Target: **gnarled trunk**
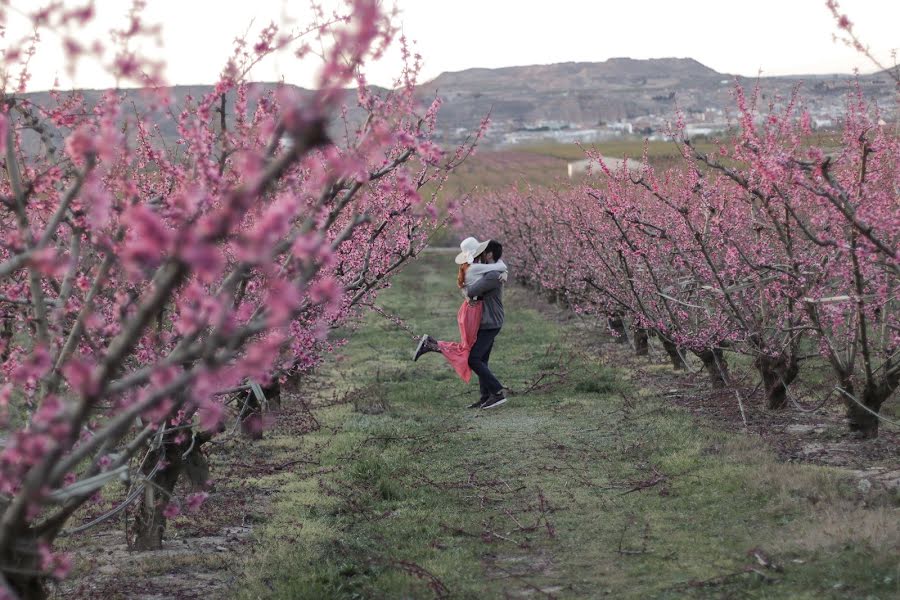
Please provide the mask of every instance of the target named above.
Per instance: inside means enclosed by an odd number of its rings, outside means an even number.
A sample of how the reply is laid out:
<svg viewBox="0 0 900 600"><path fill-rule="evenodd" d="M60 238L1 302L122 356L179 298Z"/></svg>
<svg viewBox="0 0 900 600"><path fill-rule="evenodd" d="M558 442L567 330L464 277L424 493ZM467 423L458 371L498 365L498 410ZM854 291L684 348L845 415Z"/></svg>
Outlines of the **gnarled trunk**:
<svg viewBox="0 0 900 600"><path fill-rule="evenodd" d="M161 550L166 526L165 510L182 473L187 474L194 490L205 489L209 476L209 469L207 460L200 450L201 445L212 438L212 434L205 432L197 432L194 437L182 436L177 442L174 434L167 434L160 450L151 452L141 466L141 471L148 479L141 498L135 511L135 520L131 532L131 547L136 550ZM153 473L154 469L161 460L161 466Z"/></svg>
<svg viewBox="0 0 900 600"><path fill-rule="evenodd" d="M754 364L762 378L768 408L776 410L784 408L787 404L787 388L795 379L799 371L799 364L794 356L781 355L773 356L760 355L755 359Z"/></svg>
<svg viewBox="0 0 900 600"><path fill-rule="evenodd" d="M265 400L265 407L252 389L247 392L243 400L239 417L242 434L251 439L258 440L263 439L264 422L263 415L265 411L281 408L281 384L277 378L265 386L260 386Z"/></svg>
<svg viewBox="0 0 900 600"><path fill-rule="evenodd" d="M0 318L0 323L2 323L2 327L0 327L0 362L5 362L9 358L12 347L11 342L13 338L13 315L2 315Z"/></svg>
<svg viewBox="0 0 900 600"><path fill-rule="evenodd" d="M255 395L251 390L246 397L240 414L241 430L242 434L252 440L259 440L263 438L262 406Z"/></svg>
<svg viewBox="0 0 900 600"><path fill-rule="evenodd" d="M664 348L672 363L673 369L678 370L682 370L686 368L686 364L682 352L675 343L661 336L659 336Z"/></svg>
<svg viewBox="0 0 900 600"><path fill-rule="evenodd" d="M702 362L714 389L719 389L726 387L728 382L728 366L721 348L715 348L701 351L695 351L695 353Z"/></svg>
<svg viewBox="0 0 900 600"><path fill-rule="evenodd" d="M872 439L877 437L879 428L878 417L872 414L851 400L847 405L846 415L848 420L848 425L850 430L857 433L864 439ZM868 408L876 413L880 411L880 403L876 406L871 401L863 402Z"/></svg>
<svg viewBox="0 0 900 600"><path fill-rule="evenodd" d="M13 547L8 554L0 556L2 563L0 571L13 592L20 598L30 600L43 600L49 596L47 585L47 577L41 574L40 561L37 541L33 536L33 532L29 531L16 539Z"/></svg>
<svg viewBox="0 0 900 600"><path fill-rule="evenodd" d="M608 327L615 334L617 343L627 343L628 339L624 322L620 314L614 314L608 318Z"/></svg>
<svg viewBox="0 0 900 600"><path fill-rule="evenodd" d="M863 390L862 397L855 396L863 406L845 395L847 409L846 413L850 430L856 432L864 439L872 439L877 437L879 432L879 419L878 415L883 404L896 390L900 384L900 373L896 376L886 379L873 386L868 386ZM847 384L842 386L849 394L854 395L853 387Z"/></svg>
<svg viewBox="0 0 900 600"><path fill-rule="evenodd" d="M646 329L639 327L633 327L633 335L635 352L637 356L647 356L649 353L649 337Z"/></svg>
<svg viewBox="0 0 900 600"><path fill-rule="evenodd" d="M161 549L166 525L165 509L168 504L183 467L182 454L186 448L169 440L165 442L160 450L151 452L141 467L141 471L148 480L136 510L131 543L133 550L154 550ZM161 460L162 464L154 474L153 470Z"/></svg>
<svg viewBox="0 0 900 600"><path fill-rule="evenodd" d="M277 378L273 378L272 382L269 385L261 387L266 398L267 405L269 410L276 410L281 408L281 391L282 387L280 382Z"/></svg>

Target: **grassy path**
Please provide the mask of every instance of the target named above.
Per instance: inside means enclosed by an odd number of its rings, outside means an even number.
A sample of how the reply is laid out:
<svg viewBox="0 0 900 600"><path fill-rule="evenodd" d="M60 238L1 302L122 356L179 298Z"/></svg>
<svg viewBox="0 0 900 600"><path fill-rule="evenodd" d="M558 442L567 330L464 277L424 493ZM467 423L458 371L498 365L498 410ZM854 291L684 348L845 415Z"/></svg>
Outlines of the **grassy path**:
<svg viewBox="0 0 900 600"><path fill-rule="evenodd" d="M549 311L536 310L528 292L513 287L506 294L508 321L491 357L499 378L518 393L507 405L490 411L465 410L478 388L459 381L436 354L411 363L412 341L385 319L372 314L335 362L321 375L323 386L313 401L320 431L302 438L272 437L266 441L274 450L318 457L310 469L275 473L265 484L277 491L276 510L258 530L258 551L247 560L243 598L516 598L645 598L724 597L747 598L897 597L898 582L896 498L871 499L861 505L856 488L828 468L779 464L759 440L699 427L688 414L657 399L641 381L633 381L610 344L601 355L585 351L593 333L553 319ZM434 254L414 264L379 302L387 310L442 339L456 339L454 316L459 302L447 256Z"/></svg>

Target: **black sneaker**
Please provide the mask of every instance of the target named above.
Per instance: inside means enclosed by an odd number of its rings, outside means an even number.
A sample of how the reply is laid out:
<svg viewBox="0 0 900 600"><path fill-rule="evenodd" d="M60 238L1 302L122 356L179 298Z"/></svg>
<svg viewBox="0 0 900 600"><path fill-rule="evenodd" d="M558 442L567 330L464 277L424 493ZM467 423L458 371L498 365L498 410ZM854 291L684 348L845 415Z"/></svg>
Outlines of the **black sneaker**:
<svg viewBox="0 0 900 600"><path fill-rule="evenodd" d="M427 334L422 336L414 353L413 357L413 361L417 361L420 356L428 352L435 352L440 351L436 340Z"/></svg>
<svg viewBox="0 0 900 600"><path fill-rule="evenodd" d="M499 406L507 402L507 398L502 390L500 393L493 394L488 398L486 402L482 404L481 409L487 409Z"/></svg>
<svg viewBox="0 0 900 600"><path fill-rule="evenodd" d="M488 399L488 397L483 397L478 400L467 406L467 408L472 409L477 409L482 408L485 403Z"/></svg>

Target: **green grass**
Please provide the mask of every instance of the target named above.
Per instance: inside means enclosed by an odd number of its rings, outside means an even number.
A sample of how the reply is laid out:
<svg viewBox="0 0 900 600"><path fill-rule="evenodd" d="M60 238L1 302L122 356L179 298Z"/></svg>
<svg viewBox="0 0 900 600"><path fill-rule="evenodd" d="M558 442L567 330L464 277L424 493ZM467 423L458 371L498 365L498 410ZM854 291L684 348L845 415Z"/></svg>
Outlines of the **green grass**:
<svg viewBox="0 0 900 600"><path fill-rule="evenodd" d="M638 160L643 156L645 141L640 139L632 139L586 144L582 144L583 148L596 150L605 156L619 158L627 157ZM586 158L584 149L577 144L567 144L552 142L515 146L516 150L573 161ZM651 141L646 143L649 158L653 163L680 158L680 153L676 145L670 141ZM716 147L710 142L700 141L694 145L702 152L712 152Z"/></svg>
<svg viewBox="0 0 900 600"><path fill-rule="evenodd" d="M597 150L605 156L620 158L626 156L639 160L644 153L645 140L638 138L630 138L603 142L580 144L549 141L541 143L532 143L513 146L509 149L562 159L569 161L585 159L584 148ZM680 158L680 152L672 141L655 140L646 142L649 160L657 166L669 166L668 162ZM806 143L827 148L832 147L839 141L834 134L829 132L820 132L807 138ZM718 149L711 139L701 137L693 140L694 147L700 152L711 153ZM724 134L719 137L727 142L733 136Z"/></svg>
<svg viewBox="0 0 900 600"><path fill-rule="evenodd" d="M265 484L278 491L271 516L257 528L258 548L247 560L240 598L497 598L509 597L620 598L893 598L899 593L897 497L868 496L864 504L852 483L836 470L779 463L757 439L700 427L690 415L655 398L612 360L585 352L584 329L562 324L535 308L529 293L512 287L506 294L507 323L491 357L498 377L513 390L533 389L495 410L476 412L463 408L477 395L477 384L462 384L436 354L411 363L412 340L381 317L370 314L335 361L320 374L325 388L316 393L321 404L354 388L352 401L316 410L322 429L304 438L266 440L281 452L292 444L305 451L318 447L320 475L281 472ZM417 329L445 339L456 339L455 312L459 302L450 255L432 253L411 266L379 301L386 310L401 315ZM759 548L783 570L762 567L748 552Z"/></svg>

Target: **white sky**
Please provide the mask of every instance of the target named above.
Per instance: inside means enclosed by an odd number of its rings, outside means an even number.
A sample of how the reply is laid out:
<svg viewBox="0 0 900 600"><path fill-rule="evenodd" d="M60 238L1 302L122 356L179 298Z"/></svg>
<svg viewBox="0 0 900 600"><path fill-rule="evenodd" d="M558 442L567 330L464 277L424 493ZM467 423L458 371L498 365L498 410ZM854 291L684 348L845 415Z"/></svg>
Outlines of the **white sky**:
<svg viewBox="0 0 900 600"><path fill-rule="evenodd" d="M425 59L422 82L441 73L473 67L494 67L576 61L601 61L611 57L691 57L720 72L753 76L760 70L767 75L873 71L872 65L856 52L832 40L835 27L823 0L397 0L405 32ZM151 0L146 14L149 21L162 24L165 46L157 51L167 64L167 80L175 84L213 83L231 49L233 38L253 24L253 32L288 13L306 22L308 0ZM900 47L900 2L893 0L842 0L841 7L855 24L855 30L884 64L892 64L891 49ZM49 39L33 61L32 90L48 88L57 76L65 88L69 85L55 40ZM255 70L253 79L270 81L281 78L302 85L310 83L312 70L284 73L286 62L275 60ZM130 2L123 0L98 0L98 25L106 30L120 24ZM370 82L389 85L400 61L396 53L369 70ZM94 68L82 67L74 83L78 87L101 87L109 84ZM13 6L31 6L38 0L12 0ZM20 34L13 19L8 36Z"/></svg>

